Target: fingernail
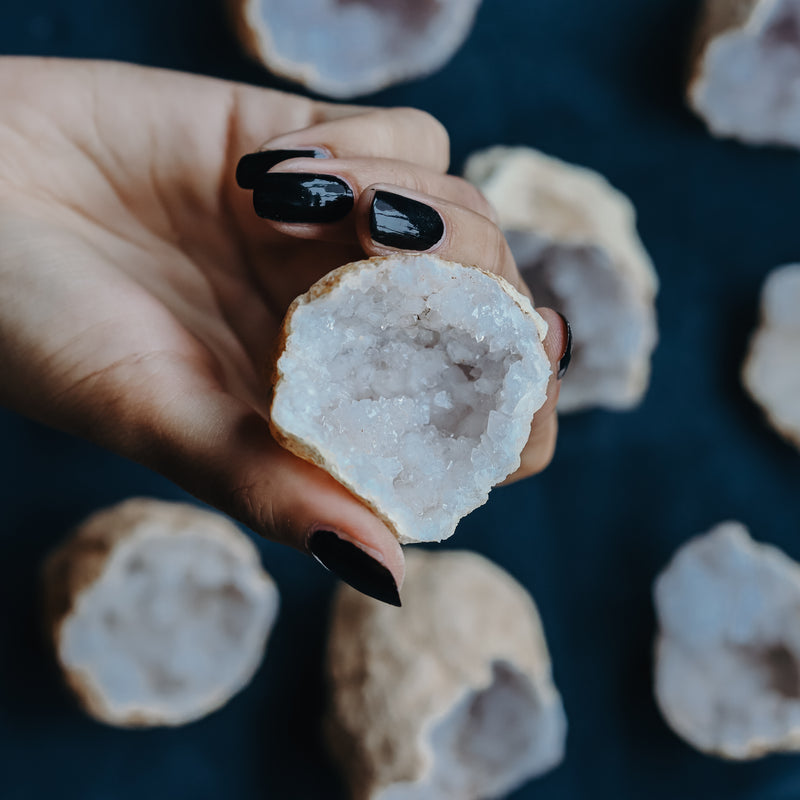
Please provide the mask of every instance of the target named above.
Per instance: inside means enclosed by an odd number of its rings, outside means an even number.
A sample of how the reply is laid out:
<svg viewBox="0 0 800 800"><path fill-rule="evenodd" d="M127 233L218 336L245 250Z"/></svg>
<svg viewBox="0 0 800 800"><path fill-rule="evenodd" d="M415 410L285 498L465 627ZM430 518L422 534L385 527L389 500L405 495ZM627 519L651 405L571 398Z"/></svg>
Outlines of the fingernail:
<svg viewBox="0 0 800 800"><path fill-rule="evenodd" d="M398 194L382 191L377 191L371 205L370 216L370 228L371 238L378 243L392 248L420 251L428 250L440 241L444 233L444 223L438 212L430 206L418 201Z"/></svg>
<svg viewBox="0 0 800 800"><path fill-rule="evenodd" d="M386 603L400 607L401 603L396 581L390 571L360 548L331 531L317 530L309 537L308 548L315 559L324 567L335 574L346 583L366 595Z"/></svg>
<svg viewBox="0 0 800 800"><path fill-rule="evenodd" d="M354 194L346 182L334 176L303 173L269 173L261 178L254 193L253 202L256 213L261 217L275 221L291 223L321 223L337 221L343 218L352 210L354 203Z"/></svg>
<svg viewBox="0 0 800 800"><path fill-rule="evenodd" d="M325 154L321 151L312 149L277 149L257 152L245 155L239 160L236 170L236 182L242 189L255 189L258 181L274 166L283 161L295 158L324 158Z"/></svg>
<svg viewBox="0 0 800 800"><path fill-rule="evenodd" d="M557 376L558 381L562 379L566 373L570 364L572 355L572 349L573 339L571 325L565 316L559 312L557 312L565 324L567 341L565 346L564 353L559 363L559 368Z"/></svg>

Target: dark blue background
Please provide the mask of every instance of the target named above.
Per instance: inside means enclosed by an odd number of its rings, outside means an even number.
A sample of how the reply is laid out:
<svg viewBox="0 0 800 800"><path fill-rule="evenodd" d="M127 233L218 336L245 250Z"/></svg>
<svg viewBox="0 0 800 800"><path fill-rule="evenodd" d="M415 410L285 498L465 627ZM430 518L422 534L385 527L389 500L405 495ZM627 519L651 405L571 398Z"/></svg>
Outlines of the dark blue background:
<svg viewBox="0 0 800 800"><path fill-rule="evenodd" d="M659 305L661 336L650 393L641 410L623 415L595 412L564 419L556 460L544 476L495 492L487 505L466 519L448 546L474 548L505 566L534 593L543 618L570 724L566 761L560 768L514 794L515 799L792 800L800 797L800 759L784 755L741 766L703 757L687 747L663 725L651 696L652 579L681 541L725 518L739 518L761 538L800 558L800 457L773 434L739 387L738 371L756 315L759 286L770 267L800 258L800 154L714 141L684 107L681 94L686 47L698 3L692 0L486 0L469 41L445 69L432 77L369 97L370 104L419 106L437 115L451 131L455 171L471 151L496 143L525 143L601 171L637 204L641 235L662 277ZM164 480L117 457L7 413L0 417L0 797L99 800L190 798L336 800L344 795L319 741L318 722L323 703L321 659L332 578L304 556L261 542L262 556L283 591L283 609L263 666L248 689L209 719L172 731L123 732L93 724L70 703L40 642L36 621L37 573L41 558L71 525L96 508L137 493L179 499L184 495ZM0 0L0 52L118 59L285 87L242 57L217 0L43 0Z"/></svg>

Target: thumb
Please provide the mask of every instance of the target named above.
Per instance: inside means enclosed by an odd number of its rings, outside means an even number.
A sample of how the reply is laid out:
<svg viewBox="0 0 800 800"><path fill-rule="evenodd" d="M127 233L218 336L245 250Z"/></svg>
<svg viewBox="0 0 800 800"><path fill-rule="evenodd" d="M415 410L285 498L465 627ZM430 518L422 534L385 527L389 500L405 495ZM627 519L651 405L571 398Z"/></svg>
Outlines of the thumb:
<svg viewBox="0 0 800 800"><path fill-rule="evenodd" d="M325 567L359 591L384 602L400 606L399 590L404 576L404 560L401 547L387 526L330 475L279 446L271 436L266 421L258 414L229 396L223 395L210 400L207 395L198 402L208 408L196 408L193 419L182 418L179 437L190 443L189 449L183 452L179 442L170 443L170 453L179 457L166 474L198 497L221 509L262 535L311 554ZM190 444L202 441L198 449Z"/></svg>
<svg viewBox="0 0 800 800"><path fill-rule="evenodd" d="M167 376L163 371L144 384L138 381L137 392L123 391L117 385L112 393L117 397L113 415L95 383L92 406L106 409L88 425L83 414L80 433L163 474L201 500L224 511L263 536L313 555L321 564L361 592L388 603L400 606L399 591L404 575L404 557L398 541L385 524L331 476L280 447L271 436L266 420L242 401L201 379L196 372L172 364ZM76 426L68 423L60 426L75 431Z"/></svg>

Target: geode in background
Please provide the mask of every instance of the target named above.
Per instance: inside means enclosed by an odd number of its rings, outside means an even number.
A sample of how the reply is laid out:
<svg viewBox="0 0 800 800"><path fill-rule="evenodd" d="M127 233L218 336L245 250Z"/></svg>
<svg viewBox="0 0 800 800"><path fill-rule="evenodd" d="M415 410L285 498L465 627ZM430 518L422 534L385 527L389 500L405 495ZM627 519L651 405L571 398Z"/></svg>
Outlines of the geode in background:
<svg viewBox="0 0 800 800"><path fill-rule="evenodd" d="M735 138L750 144L775 144L800 147L800 2L796 0L706 0L695 42L692 70L687 92L689 104L704 120L714 135Z"/></svg>
<svg viewBox="0 0 800 800"><path fill-rule="evenodd" d="M327 656L330 699L326 727L328 742L350 785L352 800L482 800L504 796L524 782L555 767L563 757L567 724L560 696L553 683L549 655L537 609L528 593L504 571L477 554L456 551L426 552L408 550L402 609L374 601L343 585L334 601Z"/></svg>
<svg viewBox="0 0 800 800"><path fill-rule="evenodd" d="M800 751L800 566L774 547L753 542L745 527L730 521L683 545L655 582L654 592L659 628L655 659L655 695L663 716L676 733L700 751L742 761L778 751Z"/></svg>
<svg viewBox="0 0 800 800"><path fill-rule="evenodd" d="M264 649L278 610L279 596L273 581L262 569L258 553L248 538L223 516L185 504L146 499L133 499L93 514L49 557L42 575L47 628L63 675L85 711L101 722L122 727L175 726L195 720L222 706L249 681L262 660Z"/></svg>
<svg viewBox="0 0 800 800"><path fill-rule="evenodd" d="M463 176L482 190L494 207L522 275L531 290L537 305L551 307L568 317L573 329L573 358L559 395L559 412L571 412L593 407L627 411L641 402L649 384L651 355L657 340L655 301L659 278L636 232L635 211L630 201L596 172L563 162L526 147L494 147L470 156Z"/></svg>
<svg viewBox="0 0 800 800"><path fill-rule="evenodd" d="M800 448L800 263L775 269L769 274L762 288L760 325L752 337L742 372L742 380L747 390L759 405L774 428L796 447Z"/></svg>
<svg viewBox="0 0 800 800"><path fill-rule="evenodd" d="M229 0L235 26L246 50L272 72L302 84L316 93L342 99L370 93L397 83L428 75L446 64L462 44L471 29L480 0L404 0L397 2L377 0Z"/></svg>

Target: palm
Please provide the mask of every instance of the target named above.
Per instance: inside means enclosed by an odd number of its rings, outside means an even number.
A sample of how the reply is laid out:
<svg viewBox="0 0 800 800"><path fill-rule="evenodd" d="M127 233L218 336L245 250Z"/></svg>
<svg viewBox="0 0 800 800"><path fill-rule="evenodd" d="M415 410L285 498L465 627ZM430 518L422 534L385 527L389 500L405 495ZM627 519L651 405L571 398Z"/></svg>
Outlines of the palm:
<svg viewBox="0 0 800 800"><path fill-rule="evenodd" d="M327 271L355 256L353 246L335 246L281 236L253 215L248 194L234 187L233 174L236 159L260 140L311 122L312 105L303 99L276 94L272 130L260 121L257 133L237 127L236 99L228 84L213 84L188 104L180 77L158 86L159 101L152 101L153 86L141 86L141 73L133 75L125 93L118 74L105 92L106 77L94 71L86 77L95 84L73 129L25 131L16 149L47 146L49 137L61 153L50 165L45 181L27 179L22 203L17 194L1 213L0 226L17 237L28 235L41 243L41 257L31 267L48 281L53 304L43 309L53 334L39 354L51 380L47 390L68 400L72 392L82 394L99 380L119 381L125 390L162 393L223 390L263 413L263 374L282 316L291 300ZM37 98L37 107L46 108L58 87L39 87L24 94ZM135 93L146 92L156 115L144 120ZM30 153L18 152L18 163L37 163ZM136 364L134 385L127 384L126 370ZM136 120L128 118L125 108L138 108Z"/></svg>

